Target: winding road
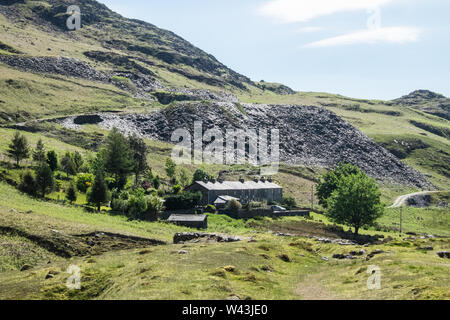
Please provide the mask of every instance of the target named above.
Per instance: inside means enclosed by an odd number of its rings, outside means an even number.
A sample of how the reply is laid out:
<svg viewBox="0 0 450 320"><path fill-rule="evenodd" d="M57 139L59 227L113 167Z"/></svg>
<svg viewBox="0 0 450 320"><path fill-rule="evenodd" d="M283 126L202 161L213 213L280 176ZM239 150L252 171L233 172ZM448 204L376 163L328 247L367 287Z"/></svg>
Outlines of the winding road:
<svg viewBox="0 0 450 320"><path fill-rule="evenodd" d="M400 207L409 199L415 196L420 195L426 195L438 192L439 191L422 191L424 192L419 192L403 195L398 197L395 201L393 205L387 208L396 208Z"/></svg>

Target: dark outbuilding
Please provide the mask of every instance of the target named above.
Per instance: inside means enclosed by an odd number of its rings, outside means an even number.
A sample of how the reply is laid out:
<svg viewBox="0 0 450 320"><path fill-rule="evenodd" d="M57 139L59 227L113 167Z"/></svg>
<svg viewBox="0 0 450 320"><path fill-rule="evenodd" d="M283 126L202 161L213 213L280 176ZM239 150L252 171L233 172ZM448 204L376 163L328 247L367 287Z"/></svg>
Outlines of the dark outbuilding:
<svg viewBox="0 0 450 320"><path fill-rule="evenodd" d="M207 216L205 215L198 215L176 214L172 214L168 219L167 221L181 226L184 226L192 228L203 229L207 229Z"/></svg>

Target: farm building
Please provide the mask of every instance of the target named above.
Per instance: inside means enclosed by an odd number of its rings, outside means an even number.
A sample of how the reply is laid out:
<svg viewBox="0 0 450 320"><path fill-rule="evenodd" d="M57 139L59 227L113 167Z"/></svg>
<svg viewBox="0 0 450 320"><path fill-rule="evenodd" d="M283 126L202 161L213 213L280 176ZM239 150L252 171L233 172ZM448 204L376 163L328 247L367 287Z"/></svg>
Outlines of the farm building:
<svg viewBox="0 0 450 320"><path fill-rule="evenodd" d="M191 186L187 188L190 191L195 192L199 191L203 194L202 203L203 205L210 204L214 204L219 197L224 196L233 197L239 199L241 203L246 203L250 201L264 201L281 203L283 191L282 187L269 180L263 179L256 179L252 181L246 181L242 179L239 181L225 181L221 180L199 181L194 182Z"/></svg>
<svg viewBox="0 0 450 320"><path fill-rule="evenodd" d="M206 229L207 227L207 216L205 215L198 215L176 214L172 214L168 219L167 221L178 225L183 226L200 229Z"/></svg>

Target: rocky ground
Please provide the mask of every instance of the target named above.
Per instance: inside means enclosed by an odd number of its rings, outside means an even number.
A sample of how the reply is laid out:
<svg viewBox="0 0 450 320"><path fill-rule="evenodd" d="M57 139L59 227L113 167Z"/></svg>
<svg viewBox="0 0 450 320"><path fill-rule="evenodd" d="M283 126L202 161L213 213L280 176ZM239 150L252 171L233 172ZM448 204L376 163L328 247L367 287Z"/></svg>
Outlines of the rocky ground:
<svg viewBox="0 0 450 320"><path fill-rule="evenodd" d="M417 90L407 95L397 99L393 100L395 103L406 106L414 108L437 116L445 119L450 120L450 99L440 94L435 93L427 90Z"/></svg>
<svg viewBox="0 0 450 320"><path fill-rule="evenodd" d="M19 69L30 72L55 74L60 75L80 78L97 81L108 81L109 77L93 68L86 63L73 58L57 57L35 57L0 55L0 62Z"/></svg>
<svg viewBox="0 0 450 320"><path fill-rule="evenodd" d="M433 188L424 176L406 165L393 155L339 117L330 111L320 108L304 106L286 105L258 105L208 101L210 102L184 102L173 105L152 114L128 114L124 115L110 114L101 114L97 124L106 129L116 127L126 133L135 133L154 139L170 142L172 134L176 129L184 128L193 133L194 121L203 121L203 130L215 128L225 131L229 129L255 130L268 129L280 129L280 160L291 164L332 167L342 161L349 162L357 165L373 177L385 181L427 189Z"/></svg>

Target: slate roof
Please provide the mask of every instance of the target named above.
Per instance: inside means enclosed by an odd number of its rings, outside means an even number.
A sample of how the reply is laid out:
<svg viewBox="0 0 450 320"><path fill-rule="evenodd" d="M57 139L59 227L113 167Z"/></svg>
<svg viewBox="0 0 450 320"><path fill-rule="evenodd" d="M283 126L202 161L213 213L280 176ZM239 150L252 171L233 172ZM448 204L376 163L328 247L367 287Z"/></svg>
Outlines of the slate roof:
<svg viewBox="0 0 450 320"><path fill-rule="evenodd" d="M176 214L172 214L168 219L169 222L181 222L185 221L194 222L202 222L206 220L208 216L204 215L192 215Z"/></svg>
<svg viewBox="0 0 450 320"><path fill-rule="evenodd" d="M239 199L234 197L228 196L219 196L215 202L213 203L218 204L226 204L227 202L232 200L233 199L237 200L238 202L239 200Z"/></svg>
<svg viewBox="0 0 450 320"><path fill-rule="evenodd" d="M282 189L282 187L274 183L266 181L267 182L257 181L259 182L251 181L247 181L243 182L237 181L229 181L219 182L211 183L213 182L196 181L195 183L211 191L215 190L219 191L224 190L250 190L273 189Z"/></svg>

